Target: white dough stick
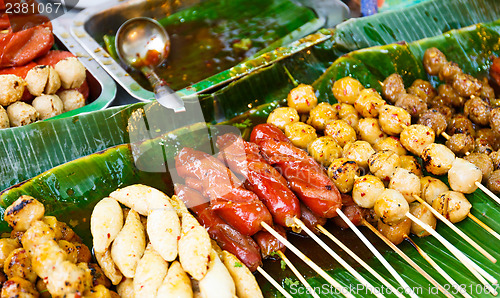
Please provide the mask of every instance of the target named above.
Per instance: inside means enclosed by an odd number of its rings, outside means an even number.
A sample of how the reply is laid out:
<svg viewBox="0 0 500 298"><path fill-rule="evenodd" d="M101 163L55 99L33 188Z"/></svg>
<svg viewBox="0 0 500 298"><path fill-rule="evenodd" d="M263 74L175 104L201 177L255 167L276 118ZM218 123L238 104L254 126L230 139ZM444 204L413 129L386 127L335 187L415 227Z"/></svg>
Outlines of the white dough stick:
<svg viewBox="0 0 500 298"><path fill-rule="evenodd" d="M139 215L135 210L131 209L128 213L124 226L113 242L111 249L111 257L124 276L130 278L134 277L137 264L142 257L146 246L145 230Z"/></svg>
<svg viewBox="0 0 500 298"><path fill-rule="evenodd" d="M161 285L167 273L168 268L168 264L153 247L151 243L146 247L146 249L143 256L137 265L133 282L134 293L138 297L156 297L158 289Z"/></svg>
<svg viewBox="0 0 500 298"><path fill-rule="evenodd" d="M123 227L123 213L119 204L115 199L109 198L104 198L96 204L92 212L90 226L91 232L93 239L93 247L95 252L103 253L107 249Z"/></svg>

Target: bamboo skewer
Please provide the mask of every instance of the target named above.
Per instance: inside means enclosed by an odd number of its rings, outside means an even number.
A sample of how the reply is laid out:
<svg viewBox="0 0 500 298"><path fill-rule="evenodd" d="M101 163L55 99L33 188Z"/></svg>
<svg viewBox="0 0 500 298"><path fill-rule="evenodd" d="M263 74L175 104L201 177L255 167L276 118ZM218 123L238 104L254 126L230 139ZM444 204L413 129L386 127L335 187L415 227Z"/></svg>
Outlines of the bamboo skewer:
<svg viewBox="0 0 500 298"><path fill-rule="evenodd" d="M269 281L277 290L287 298L294 298L287 292L286 292L284 288L278 283L265 271L261 267L257 267L257 271Z"/></svg>
<svg viewBox="0 0 500 298"><path fill-rule="evenodd" d="M469 214L467 216L484 229L491 234L496 238L499 240L500 240L500 235L484 223L472 214L469 211Z"/></svg>
<svg viewBox="0 0 500 298"><path fill-rule="evenodd" d="M276 238L301 259L309 266L345 296L351 298L355 297L350 293L348 289L345 288L329 275L320 267L311 260L298 249L266 223L261 221L263 228Z"/></svg>
<svg viewBox="0 0 500 298"><path fill-rule="evenodd" d="M368 240L350 220L345 215L341 210L337 209L338 214L347 224L351 229L362 241L370 250L398 282L402 286L406 293L415 298L418 297L405 281L402 278L380 253Z"/></svg>
<svg viewBox="0 0 500 298"><path fill-rule="evenodd" d="M367 227L374 233L390 247L411 266L432 284L440 290L445 296L450 297L454 297L444 288L424 270L409 257L394 244L383 235L372 225L365 220L363 220L363 224Z"/></svg>
<svg viewBox="0 0 500 298"><path fill-rule="evenodd" d="M459 250L433 229L408 212L406 216L423 228L439 240L454 256L462 262L466 268L495 296L499 293L485 280L485 278L492 283L496 285L497 280L487 273L473 262L467 257Z"/></svg>
<svg viewBox="0 0 500 298"><path fill-rule="evenodd" d="M410 238L406 235L404 238L408 241L431 266L447 280L449 284L453 286L457 292L461 294L466 298L472 298L464 289L460 287L458 283L450 276L424 251Z"/></svg>
<svg viewBox="0 0 500 298"><path fill-rule="evenodd" d="M416 200L422 204L438 218L460 236L464 240L472 246L477 250L484 256L489 260L494 263L498 262L495 258L480 246L473 240L467 235L459 229L452 223L426 202L423 199L416 195L412 195Z"/></svg>
<svg viewBox="0 0 500 298"><path fill-rule="evenodd" d="M317 229L326 236L337 244L340 248L346 252L356 261L362 266L376 278L385 286L390 289L394 294L400 298L406 297L403 295L377 272L372 268L339 240L332 234L323 227L318 224Z"/></svg>
<svg viewBox="0 0 500 298"><path fill-rule="evenodd" d="M302 275L293 264L285 255L283 252L278 250L277 252L280 257L286 264L291 270L294 274L302 283L306 288L308 292L309 293L315 298L320 298L318 295L303 276Z"/></svg>
<svg viewBox="0 0 500 298"><path fill-rule="evenodd" d="M318 237L298 218L294 218L295 223L303 230L318 244L331 256L340 264L360 282L364 286L371 292L376 296L380 298L385 297L373 289L376 289L364 278L356 271L344 260L329 247Z"/></svg>

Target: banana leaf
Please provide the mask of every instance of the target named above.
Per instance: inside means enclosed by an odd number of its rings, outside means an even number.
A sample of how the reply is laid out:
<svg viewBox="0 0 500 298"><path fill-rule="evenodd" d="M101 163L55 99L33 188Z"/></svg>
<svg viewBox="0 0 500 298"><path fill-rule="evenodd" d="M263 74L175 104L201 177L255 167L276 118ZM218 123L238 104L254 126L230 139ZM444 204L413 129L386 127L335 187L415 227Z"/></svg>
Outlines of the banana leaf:
<svg viewBox="0 0 500 298"><path fill-rule="evenodd" d="M293 85L284 71L285 66L299 82L313 83L336 59L352 50L385 43L391 43L403 40L410 42L424 37L437 35L451 28L457 28L479 22L491 21L500 18L500 8L495 0L446 0L431 0L400 11L394 11L383 13L370 17L352 20L338 26L332 37L313 47L309 47L296 53L284 50L273 57L263 55L246 63L242 66L255 71L253 74L212 94L204 95L202 99L206 121L212 123L227 120L261 104L274 102L278 98L285 98L288 91ZM0 190L37 175L58 165L112 146L127 143L127 120L132 111L145 104L136 104L87 114L65 119L50 120L33 124L29 126L0 131ZM369 22L379 32L379 28L391 29L394 34L381 34L382 38L370 38L370 30L365 29ZM328 36L331 32L323 31ZM213 80L225 79L221 77Z"/></svg>
<svg viewBox="0 0 500 298"><path fill-rule="evenodd" d="M255 106L226 124L235 124L245 132L254 124L264 121L266 116L273 107L281 103L275 99L282 98L293 85L287 72L294 75L295 79L312 83L322 100L335 101L330 91L333 81L346 75L356 77L366 86L379 88L379 82L392 72L400 72L408 86L416 78L428 79L421 62L423 53L427 47L436 46L467 72L479 77L486 76L491 55L500 56L500 21L451 31L443 35L406 44L395 44L370 48L353 52L338 59L322 73L321 63L304 73L300 71L305 64L281 62L237 82L215 94L223 102L237 95L241 105L249 104ZM59 166L0 193L0 207L4 208L21 194L29 194L42 200L47 206L48 212L61 215L63 219L68 220L89 244L88 216L93 205L116 188L135 183L144 183L161 189L172 195L170 173L145 173L136 169L129 145L121 145ZM474 297L486 297L491 296L486 290L438 241L431 237L421 238L412 237L415 243L421 248L460 285ZM354 278L323 252L309 239L290 234L289 239L345 287L352 289L356 297L369 296ZM425 279L367 230L362 228L363 232L420 297L444 296ZM347 245L393 285L399 287L394 279L349 230L341 230L328 224L326 228ZM496 279L500 278L500 265L492 263L461 239L447 227L439 222L437 231ZM473 205L472 213L495 230L500 230L500 210L496 203L478 190L467 197ZM272 274L295 297L310 297L287 268L282 269L279 262L265 261L264 269ZM495 257L499 259L498 241L467 218L456 225ZM341 297L321 278L317 276L303 263L287 251L288 256L323 297ZM455 296L460 296L418 253L410 243L405 242L398 247ZM382 289L382 285L349 257L332 244L332 248L337 252L376 288ZM266 297L280 296L260 276L258 280ZM209 142L209 138L187 138L188 146L197 147ZM231 108L228 115L242 113L236 106ZM173 133L181 135L191 128ZM257 83L263 90L254 90ZM259 91L266 95L256 97ZM167 148L173 152L176 148Z"/></svg>

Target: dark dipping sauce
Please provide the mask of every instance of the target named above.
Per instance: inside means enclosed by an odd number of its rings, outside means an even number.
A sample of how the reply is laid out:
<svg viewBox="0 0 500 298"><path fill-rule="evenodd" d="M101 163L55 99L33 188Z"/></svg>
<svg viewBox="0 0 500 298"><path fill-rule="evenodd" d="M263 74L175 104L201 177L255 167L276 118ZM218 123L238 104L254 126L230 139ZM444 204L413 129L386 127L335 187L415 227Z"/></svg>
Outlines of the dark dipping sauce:
<svg viewBox="0 0 500 298"><path fill-rule="evenodd" d="M204 0L197 6L178 12L158 21L164 26L170 36L170 53L165 62L156 69L157 74L174 90L179 90L230 68L249 58L255 57L257 53L277 41L295 30L301 30L303 25L317 18L316 14L310 9L287 0L256 0L247 2L236 1L228 3L215 0ZM142 73L136 70L129 70L130 75L145 89L152 90L151 86Z"/></svg>

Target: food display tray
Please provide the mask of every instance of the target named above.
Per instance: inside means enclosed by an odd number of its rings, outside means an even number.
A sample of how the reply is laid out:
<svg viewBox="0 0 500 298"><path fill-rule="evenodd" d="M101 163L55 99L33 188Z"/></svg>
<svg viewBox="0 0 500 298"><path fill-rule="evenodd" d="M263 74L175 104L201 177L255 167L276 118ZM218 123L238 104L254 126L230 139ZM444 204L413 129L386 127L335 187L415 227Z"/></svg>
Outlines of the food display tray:
<svg viewBox="0 0 500 298"><path fill-rule="evenodd" d="M112 102L116 96L117 88L115 83L113 80L92 57L88 55L84 49L67 31L67 20L55 19L57 20L52 21L53 27L53 33L56 38L56 44L60 49L69 51L78 57L87 70L87 79L89 86L90 93L89 95L88 104L83 107L62 114L53 118L64 118L80 114L99 110L107 108Z"/></svg>
<svg viewBox="0 0 500 298"><path fill-rule="evenodd" d="M115 33L121 24L128 19L140 16L144 16L158 19L200 2L199 0L192 0L179 2L162 0L141 1L133 0L125 2L118 0L112 0L101 5L87 9L77 15L71 27L71 34L100 65L131 95L141 101L148 101L154 98L154 94L140 86L130 75L124 67L110 56L102 46L102 37L106 34ZM332 26L345 20L349 14L349 10L346 5L339 0L323 0L319 1L307 0L297 0L300 4L310 8L316 13L317 19L310 22L294 31L273 44L287 46L265 54L261 56L239 64L181 90L176 90L182 95L188 95L207 92L270 64L309 47L322 42L331 36L318 34L316 38L293 42L325 26Z"/></svg>

